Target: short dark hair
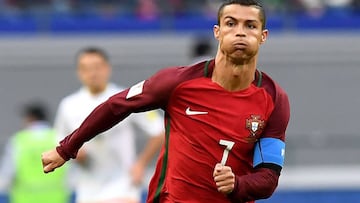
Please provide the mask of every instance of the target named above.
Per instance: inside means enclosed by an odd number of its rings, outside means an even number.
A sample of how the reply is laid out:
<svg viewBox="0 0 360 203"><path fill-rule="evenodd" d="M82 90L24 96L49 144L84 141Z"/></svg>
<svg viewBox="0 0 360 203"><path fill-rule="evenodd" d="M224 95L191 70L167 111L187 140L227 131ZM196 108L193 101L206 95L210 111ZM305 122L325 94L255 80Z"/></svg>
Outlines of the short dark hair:
<svg viewBox="0 0 360 203"><path fill-rule="evenodd" d="M229 5L236 4L244 6L251 6L256 8L260 10L260 19L262 23L262 29L264 30L266 27L266 16L265 11L261 3L255 0L225 0L221 5L218 10L217 19L218 17L217 22L219 26L220 24L220 19L223 13L224 6L225 7Z"/></svg>
<svg viewBox="0 0 360 203"><path fill-rule="evenodd" d="M102 48L91 46L93 47L87 47L82 49L77 53L76 57L77 61L81 55L84 54L97 54L102 57L105 61L109 62L109 58L105 50L101 49Z"/></svg>
<svg viewBox="0 0 360 203"><path fill-rule="evenodd" d="M48 121L47 108L45 104L41 102L37 101L38 102L32 102L25 105L24 106L22 112L22 116L25 117L32 118L33 120L42 121Z"/></svg>

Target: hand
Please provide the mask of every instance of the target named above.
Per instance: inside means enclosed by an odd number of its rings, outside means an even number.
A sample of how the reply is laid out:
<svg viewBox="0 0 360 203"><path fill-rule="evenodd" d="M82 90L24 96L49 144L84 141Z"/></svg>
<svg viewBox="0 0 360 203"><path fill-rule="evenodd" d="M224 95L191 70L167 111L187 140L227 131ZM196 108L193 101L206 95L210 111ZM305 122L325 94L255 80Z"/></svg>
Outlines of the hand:
<svg viewBox="0 0 360 203"><path fill-rule="evenodd" d="M215 182L219 192L220 192L225 195L229 194L230 193L234 190L235 184L235 175L232 171L231 167L227 166L223 166L223 165L219 163L217 164L216 164L214 169L213 176Z"/></svg>
<svg viewBox="0 0 360 203"><path fill-rule="evenodd" d="M132 166L131 170L130 174L131 172L132 181L134 185L140 185L142 183L144 175L145 167L143 164L138 161L139 162L137 162Z"/></svg>
<svg viewBox="0 0 360 203"><path fill-rule="evenodd" d="M48 173L53 171L57 168L62 166L66 161L60 156L56 150L57 149L54 149L43 153L42 155L42 159L43 169L44 173Z"/></svg>

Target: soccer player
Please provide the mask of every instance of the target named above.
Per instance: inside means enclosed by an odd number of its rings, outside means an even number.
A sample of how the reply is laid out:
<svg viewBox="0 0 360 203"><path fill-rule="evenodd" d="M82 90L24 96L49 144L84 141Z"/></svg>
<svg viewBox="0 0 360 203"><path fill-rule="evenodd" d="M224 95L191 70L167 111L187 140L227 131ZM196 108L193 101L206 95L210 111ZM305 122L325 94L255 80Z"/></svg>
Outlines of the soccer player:
<svg viewBox="0 0 360 203"><path fill-rule="evenodd" d="M159 113L155 111L151 111L143 113L134 114L125 119L122 123L107 131L80 149L76 161L72 166L71 173L75 191L75 202L80 203L136 203L141 201L142 181L147 166L160 148L164 139L164 128L163 121ZM60 103L55 120L55 128L61 140L68 134L75 130L93 109L114 94L119 92L124 89L110 82L111 68L107 53L102 49L95 47L87 47L80 51L77 56L77 75L83 86L79 90L64 98ZM135 126L139 127L143 132L150 136L148 143L136 160L135 135Z"/></svg>
<svg viewBox="0 0 360 203"><path fill-rule="evenodd" d="M78 129L62 140L57 148L44 153L42 159L45 173L49 172L62 165L71 158L75 158L78 150L84 143L119 122L131 113L161 108L165 111L166 140L157 163L156 170L149 187L148 203L163 202L197 202L201 203L236 202L252 203L256 200L270 197L276 188L284 161L285 145L285 133L290 115L288 96L280 86L265 73L257 69L257 62L260 45L266 41L268 33L264 11L261 5L253 0L231 0L223 2L218 11L218 24L213 27L214 36L218 41L218 48L215 59L201 62L195 65L162 69L153 76L114 96L96 108L84 121Z"/></svg>
<svg viewBox="0 0 360 203"><path fill-rule="evenodd" d="M68 167L62 168L50 176L46 176L41 172L41 168L36 163L38 158L44 150L49 150L56 146L58 141L55 131L51 127L48 121L48 113L45 105L37 101L25 105L22 114L24 128L16 132L8 141L0 164L0 193L7 193L9 198L9 203L49 202L56 203L65 203L70 201L70 192L68 188L67 172Z"/></svg>

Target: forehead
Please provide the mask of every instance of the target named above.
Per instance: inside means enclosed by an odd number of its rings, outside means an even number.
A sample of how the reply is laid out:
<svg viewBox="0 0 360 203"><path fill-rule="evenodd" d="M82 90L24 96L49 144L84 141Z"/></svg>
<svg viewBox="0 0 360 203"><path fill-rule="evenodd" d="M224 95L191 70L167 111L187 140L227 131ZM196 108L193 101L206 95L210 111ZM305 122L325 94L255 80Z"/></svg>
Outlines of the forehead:
<svg viewBox="0 0 360 203"><path fill-rule="evenodd" d="M102 55L101 55L97 53L83 53L81 54L80 54L78 59L80 60L78 61L91 60L105 60Z"/></svg>
<svg viewBox="0 0 360 203"><path fill-rule="evenodd" d="M229 17L236 19L243 20L260 21L260 10L257 8L253 6L245 6L237 4L232 4L224 7L222 13L220 17L220 20L222 20Z"/></svg>
<svg viewBox="0 0 360 203"><path fill-rule="evenodd" d="M98 57L102 57L101 56L99 53L95 52L86 52L79 55L82 57L84 56L89 57L94 56Z"/></svg>

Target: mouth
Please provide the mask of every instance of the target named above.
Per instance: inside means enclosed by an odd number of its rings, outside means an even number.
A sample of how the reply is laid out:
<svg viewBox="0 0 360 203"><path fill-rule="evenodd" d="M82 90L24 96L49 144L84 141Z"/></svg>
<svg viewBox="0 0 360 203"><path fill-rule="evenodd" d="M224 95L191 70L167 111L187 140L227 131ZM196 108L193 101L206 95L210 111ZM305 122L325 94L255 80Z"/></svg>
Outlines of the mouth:
<svg viewBox="0 0 360 203"><path fill-rule="evenodd" d="M242 50L246 48L247 46L247 44L243 42L238 42L234 43L235 50L236 49L241 49Z"/></svg>

